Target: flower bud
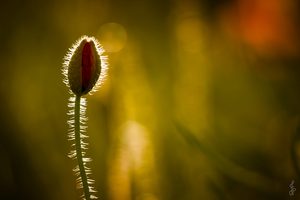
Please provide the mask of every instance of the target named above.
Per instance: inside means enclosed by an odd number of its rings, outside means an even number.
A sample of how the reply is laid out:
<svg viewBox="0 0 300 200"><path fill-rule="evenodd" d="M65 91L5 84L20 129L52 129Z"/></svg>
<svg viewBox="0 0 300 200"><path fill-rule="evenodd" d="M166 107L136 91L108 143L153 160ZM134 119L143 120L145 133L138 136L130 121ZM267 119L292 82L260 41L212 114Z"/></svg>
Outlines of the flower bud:
<svg viewBox="0 0 300 200"><path fill-rule="evenodd" d="M84 95L88 93L100 84L103 79L105 75L107 63L106 62L106 57L102 55L104 51L96 39L92 37L83 36L74 44L65 58L65 61L63 65L63 74L66 76L64 81L70 89L75 95L80 96Z"/></svg>

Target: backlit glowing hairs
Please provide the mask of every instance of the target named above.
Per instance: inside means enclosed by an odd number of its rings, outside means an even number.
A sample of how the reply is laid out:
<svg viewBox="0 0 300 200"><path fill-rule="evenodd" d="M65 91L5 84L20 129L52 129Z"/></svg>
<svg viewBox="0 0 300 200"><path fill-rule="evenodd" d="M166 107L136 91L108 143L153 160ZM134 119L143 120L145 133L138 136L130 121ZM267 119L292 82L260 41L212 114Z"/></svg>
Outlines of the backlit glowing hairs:
<svg viewBox="0 0 300 200"><path fill-rule="evenodd" d="M77 188L81 189L83 193L81 197L86 200L97 199L95 195L96 191L92 185L94 184L94 180L90 179L91 170L86 164L91 161L91 158L86 157L86 153L88 142L85 141L88 136L86 131L87 125L87 117L85 116L86 110L86 98L81 97L87 94L91 94L99 88L105 79L108 65L107 60L107 56L102 55L105 51L100 44L94 37L83 36L77 40L69 50L64 59L62 72L64 76L63 82L66 84L72 97L69 98L68 106L70 109L68 113L70 117L68 121L69 126L68 139L75 142L71 145L72 149L68 155L71 158L77 161L77 165L73 170L77 178L76 181Z"/></svg>

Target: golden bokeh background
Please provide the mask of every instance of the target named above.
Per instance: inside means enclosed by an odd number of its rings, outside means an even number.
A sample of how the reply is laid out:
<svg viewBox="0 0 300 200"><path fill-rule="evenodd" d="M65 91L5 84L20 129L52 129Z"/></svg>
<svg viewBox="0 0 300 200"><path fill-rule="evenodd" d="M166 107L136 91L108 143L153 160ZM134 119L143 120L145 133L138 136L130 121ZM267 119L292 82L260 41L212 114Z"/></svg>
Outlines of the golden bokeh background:
<svg viewBox="0 0 300 200"><path fill-rule="evenodd" d="M74 0L32 1L13 0L0 3L0 75L1 108L0 121L0 200L22 199L65 200L79 199L79 191L75 189L75 177L72 172L75 163L67 157L71 144L67 139L68 90L63 83L61 69L63 58L70 46L82 35L95 36L103 45L109 57L109 67L107 79L98 92L91 96L87 95L87 107L89 143L88 155L94 160L91 164L99 199L104 200L222 200L265 200L300 199L300 175L299 170L300 148L299 138L300 96L300 15L300 3L296 0L170 0L166 1L152 0Z"/></svg>

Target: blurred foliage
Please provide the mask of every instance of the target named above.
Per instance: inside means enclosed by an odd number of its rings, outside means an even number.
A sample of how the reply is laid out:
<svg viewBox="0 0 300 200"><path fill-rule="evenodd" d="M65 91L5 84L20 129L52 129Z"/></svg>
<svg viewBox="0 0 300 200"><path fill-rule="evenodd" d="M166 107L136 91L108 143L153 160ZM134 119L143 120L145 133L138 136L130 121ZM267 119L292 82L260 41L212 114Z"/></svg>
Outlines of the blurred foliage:
<svg viewBox="0 0 300 200"><path fill-rule="evenodd" d="M172 200L221 199L299 199L300 184L299 169L300 146L299 139L300 89L300 62L299 17L300 5L297 0L203 0L145 1L97 0L55 0L51 1L14 0L1 3L0 12L1 37L0 54L1 129L0 152L0 199L38 199L53 200L78 198L72 169L75 163L66 156L71 147L67 139L67 114L68 90L62 82L61 67L63 57L73 42L84 34L96 37L108 52L110 66L107 79L102 88L92 96L88 96L89 138L90 146L87 154L94 159L91 165L100 199L115 200ZM289 185L294 179L297 190L294 196L289 196Z"/></svg>

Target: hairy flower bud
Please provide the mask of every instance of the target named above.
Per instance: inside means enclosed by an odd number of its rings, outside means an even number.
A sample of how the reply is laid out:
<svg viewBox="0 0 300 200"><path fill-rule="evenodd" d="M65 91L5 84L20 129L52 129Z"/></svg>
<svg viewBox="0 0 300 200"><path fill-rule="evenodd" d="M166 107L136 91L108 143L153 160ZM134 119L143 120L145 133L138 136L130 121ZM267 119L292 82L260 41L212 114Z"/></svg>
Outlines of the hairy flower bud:
<svg viewBox="0 0 300 200"><path fill-rule="evenodd" d="M76 42L65 57L65 61L63 64L63 74L66 76L64 81L70 89L75 95L80 96L84 95L95 89L100 85L104 78L106 73L107 63L107 57L101 55L105 52L96 39L92 37L83 36Z"/></svg>

